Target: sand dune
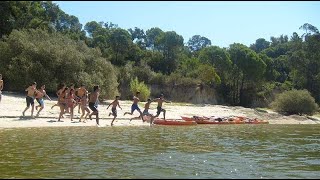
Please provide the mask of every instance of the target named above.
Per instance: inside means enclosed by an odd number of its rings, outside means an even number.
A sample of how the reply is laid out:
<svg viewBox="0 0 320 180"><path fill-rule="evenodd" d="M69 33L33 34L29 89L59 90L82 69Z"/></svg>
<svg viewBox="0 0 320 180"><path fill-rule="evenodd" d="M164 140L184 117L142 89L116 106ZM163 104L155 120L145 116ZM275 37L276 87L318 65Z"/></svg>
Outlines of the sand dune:
<svg viewBox="0 0 320 180"><path fill-rule="evenodd" d="M2 100L0 104L0 128L32 127L82 126L97 126L93 115L93 120L89 120L85 123L79 121L80 114L78 114L78 108L75 109L75 117L73 122L71 122L68 114L61 120L64 122L56 122L59 114L59 107L50 108L57 102L55 98L51 101L45 99L45 107L37 118L30 118L31 108L26 112L25 117L22 117L22 112L26 106L25 96L7 92L3 92L2 96ZM167 110L166 117L168 119L180 119L181 116L221 116L219 117L235 115L236 116L245 116L249 118L255 118L267 120L272 124L320 124L320 119L316 117L298 116L299 115L284 116L275 112L270 111L264 112L249 108L225 106L219 105L208 105L206 104L198 105L183 103L164 103L163 108ZM134 115L129 115L123 116L124 112L130 111L131 105L131 101L120 101L120 105L122 109L117 109L118 113L118 116L114 123L114 126L149 126L149 123L145 122L137 118L130 121L131 118L139 116L138 112L134 111ZM111 108L107 109L107 104L113 101L108 99L105 104L100 104L98 108L100 113L100 126L110 126L113 116L108 116L109 112L111 112ZM154 114L156 113L156 103L152 103L150 112ZM144 101L138 104L142 111L145 103ZM36 101L34 105L39 105ZM159 118L163 118L162 113ZM36 110L33 114L36 115Z"/></svg>

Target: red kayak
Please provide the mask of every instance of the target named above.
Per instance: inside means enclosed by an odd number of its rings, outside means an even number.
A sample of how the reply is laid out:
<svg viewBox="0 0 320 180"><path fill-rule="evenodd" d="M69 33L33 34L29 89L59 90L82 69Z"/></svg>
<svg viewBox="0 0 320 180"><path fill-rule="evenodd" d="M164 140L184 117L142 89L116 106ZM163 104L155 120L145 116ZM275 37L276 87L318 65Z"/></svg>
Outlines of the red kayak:
<svg viewBox="0 0 320 180"><path fill-rule="evenodd" d="M178 120L172 119L165 119L167 120L159 119L158 118L154 120L153 123L159 125L194 125L198 124L194 121L185 121L181 119L176 119Z"/></svg>
<svg viewBox="0 0 320 180"><path fill-rule="evenodd" d="M256 119L247 121L245 117L231 117L226 120L222 120L222 118L216 118L212 116L211 118L209 117L202 116L197 116L189 117L181 116L182 119L186 121L194 121L198 124L269 124L269 122L264 120L258 120Z"/></svg>

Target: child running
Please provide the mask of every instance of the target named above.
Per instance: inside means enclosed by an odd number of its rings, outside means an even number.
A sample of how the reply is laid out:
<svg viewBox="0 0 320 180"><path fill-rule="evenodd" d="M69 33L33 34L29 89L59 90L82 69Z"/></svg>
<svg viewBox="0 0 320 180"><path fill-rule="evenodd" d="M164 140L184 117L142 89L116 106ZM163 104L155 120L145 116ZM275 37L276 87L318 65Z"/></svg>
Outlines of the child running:
<svg viewBox="0 0 320 180"><path fill-rule="evenodd" d="M115 100L110 104L108 105L107 110L110 106L111 104L112 106L112 110L111 108L112 113L109 113L109 116L112 114L114 117L111 123L111 126L113 126L113 123L117 116L117 112L116 108L118 105L121 110L122 110L122 109L119 104L119 98L121 97L117 96L116 96Z"/></svg>
<svg viewBox="0 0 320 180"><path fill-rule="evenodd" d="M66 101L67 105L67 109L70 114L71 121L73 121L74 112L74 108L76 103L75 98L75 92L74 88L69 88L69 91L67 91Z"/></svg>
<svg viewBox="0 0 320 180"><path fill-rule="evenodd" d="M173 103L170 101L168 101L164 99L164 95L162 94L161 93L160 97L153 100L154 102L158 102L157 111L157 113L155 117L158 117L159 116L162 111L163 113L164 119L165 121L165 118L166 110L162 108L163 101L164 102L169 103Z"/></svg>
<svg viewBox="0 0 320 180"><path fill-rule="evenodd" d="M51 101L51 99L47 94L45 90L45 85L42 85L40 89L36 91L36 95L35 97L37 101L39 104L40 105L36 106L36 110L38 110L38 107L40 107L39 111L38 111L36 116L37 118L42 110L43 110L44 106L44 101L43 97L45 96L47 98Z"/></svg>
<svg viewBox="0 0 320 180"><path fill-rule="evenodd" d="M79 88L77 88L75 92L76 98L78 101L76 102L81 102L82 98L84 97L87 92L86 87L85 89L85 85L81 84ZM78 109L78 113L80 113L80 110L81 106L79 103Z"/></svg>
<svg viewBox="0 0 320 180"><path fill-rule="evenodd" d="M149 116L150 118L150 126L152 124L155 116L154 116L148 112L150 105L152 101L149 97L147 101L147 102L144 107L145 108L143 112L143 116Z"/></svg>
<svg viewBox="0 0 320 180"><path fill-rule="evenodd" d="M58 122L62 121L60 119L62 118L65 111L66 105L67 107L66 100L66 94L67 94L66 92L68 91L68 87L65 87L62 92L59 93L58 98L58 105L60 108L60 112L58 120Z"/></svg>
<svg viewBox="0 0 320 180"><path fill-rule="evenodd" d="M143 122L144 122L143 116L141 111L139 107L138 108L138 103L140 100L138 97L140 93L141 92L137 91L135 96L133 96L133 103L131 107L131 112L125 112L124 115L128 114L132 115L135 110L137 110L140 114L140 116Z"/></svg>
<svg viewBox="0 0 320 180"><path fill-rule="evenodd" d="M89 102L89 108L93 111L89 116L90 120L92 120L91 116L94 115L96 115L96 120L97 126L101 126L99 124L99 113L97 108L98 104L98 99L100 92L99 94L100 89L98 85L97 85L93 87L93 91L90 95Z"/></svg>
<svg viewBox="0 0 320 180"><path fill-rule="evenodd" d="M63 82L62 84L60 84L56 93L57 97L59 97L61 93L61 92L65 90L66 86ZM53 109L53 107L58 106L59 106L59 102L58 102L52 106L51 109Z"/></svg>
<svg viewBox="0 0 320 180"><path fill-rule="evenodd" d="M32 85L31 85L26 89L24 90L27 91L26 101L27 105L27 106L23 112L22 113L23 116L25 116L25 115L26 109L27 111L30 107L30 105L32 106L31 113L31 117L34 118L33 114L34 110L34 99L36 88L36 84L37 86L36 82L33 82Z"/></svg>
<svg viewBox="0 0 320 180"><path fill-rule="evenodd" d="M83 117L84 117L86 111L87 113L83 122L85 123L87 118L90 113L90 111L88 107L88 92L86 91L84 96L81 97L83 98L81 98L79 107L81 107L82 113L81 117L80 118L79 122L81 122Z"/></svg>

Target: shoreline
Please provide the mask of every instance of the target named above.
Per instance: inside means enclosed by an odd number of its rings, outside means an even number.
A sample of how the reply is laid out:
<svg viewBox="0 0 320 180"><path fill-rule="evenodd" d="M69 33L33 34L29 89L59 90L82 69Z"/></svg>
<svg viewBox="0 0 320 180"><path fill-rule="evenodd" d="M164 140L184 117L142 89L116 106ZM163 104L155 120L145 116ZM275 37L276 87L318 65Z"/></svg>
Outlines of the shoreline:
<svg viewBox="0 0 320 180"><path fill-rule="evenodd" d="M69 118L69 114L64 114L65 118L60 119L64 122L57 122L59 111L58 107L51 109L51 106L57 102L56 97L52 97L52 101L45 99L45 107L41 112L39 117L33 118L30 117L31 113L31 106L26 112L25 117L22 117L22 112L26 106L25 96L17 93L4 91L2 94L2 100L0 103L0 129L7 128L39 127L61 127L96 126L95 116L92 117L92 120L87 119L87 123L79 122L79 118L82 114L78 114L78 107L75 108L73 122ZM320 124L320 117L314 116L303 116L295 115L285 116L267 109L268 110L262 110L237 106L210 105L204 104L176 103L164 103L163 108L167 110L166 115L166 119L181 119L181 116L221 116L219 117L228 116L244 116L250 118L256 118L269 121L269 124ZM122 110L118 108L118 116L112 126L150 126L149 122L142 122L142 120L137 118L139 114L136 110L133 115L129 115L123 116L124 112L130 111L132 101L127 101L119 100ZM110 127L113 116L108 116L109 112L111 112L111 108L107 109L107 105L114 100L107 100L98 106L101 127ZM152 114L156 114L156 109L157 103L151 103L149 112ZM139 106L142 112L145 102L141 102L140 101ZM162 112L158 118L163 118ZM35 100L35 106L39 104ZM36 109L33 114L36 115ZM131 121L129 120L135 118Z"/></svg>

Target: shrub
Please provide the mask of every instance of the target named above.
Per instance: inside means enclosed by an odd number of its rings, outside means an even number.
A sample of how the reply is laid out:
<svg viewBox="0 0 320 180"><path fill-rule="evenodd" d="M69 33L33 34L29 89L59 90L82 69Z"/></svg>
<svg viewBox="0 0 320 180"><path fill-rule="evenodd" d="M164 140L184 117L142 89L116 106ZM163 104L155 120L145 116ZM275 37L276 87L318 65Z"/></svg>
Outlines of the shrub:
<svg viewBox="0 0 320 180"><path fill-rule="evenodd" d="M143 81L141 82L139 82L137 77L134 78L136 79L132 79L130 83L130 91L134 94L138 91L140 91L140 100L142 101L146 101L149 97L151 93L151 92L150 88L146 85L145 85Z"/></svg>
<svg viewBox="0 0 320 180"><path fill-rule="evenodd" d="M318 109L318 105L315 102L315 100L307 90L289 90L291 91L286 91L282 93L277 95L274 101L270 104L272 109L282 113L293 114L304 114L311 115L315 113Z"/></svg>

